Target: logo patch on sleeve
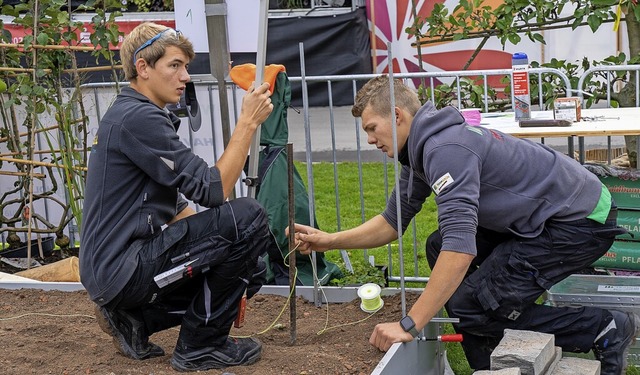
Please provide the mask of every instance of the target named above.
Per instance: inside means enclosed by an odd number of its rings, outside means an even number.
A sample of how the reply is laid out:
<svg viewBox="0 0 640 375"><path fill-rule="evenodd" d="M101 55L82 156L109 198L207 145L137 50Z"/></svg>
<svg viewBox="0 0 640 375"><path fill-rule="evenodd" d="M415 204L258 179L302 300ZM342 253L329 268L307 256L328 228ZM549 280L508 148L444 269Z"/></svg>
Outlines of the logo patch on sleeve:
<svg viewBox="0 0 640 375"><path fill-rule="evenodd" d="M163 157L160 157L160 158L171 170L175 170L175 165L174 161L168 159Z"/></svg>
<svg viewBox="0 0 640 375"><path fill-rule="evenodd" d="M438 195L448 186L452 184L454 180L448 171L447 173L442 176L436 180L436 182L432 185L432 189L435 194Z"/></svg>
<svg viewBox="0 0 640 375"><path fill-rule="evenodd" d="M466 126L466 129L473 132L478 134L479 135L483 135L483 134L482 130L477 127L473 126Z"/></svg>

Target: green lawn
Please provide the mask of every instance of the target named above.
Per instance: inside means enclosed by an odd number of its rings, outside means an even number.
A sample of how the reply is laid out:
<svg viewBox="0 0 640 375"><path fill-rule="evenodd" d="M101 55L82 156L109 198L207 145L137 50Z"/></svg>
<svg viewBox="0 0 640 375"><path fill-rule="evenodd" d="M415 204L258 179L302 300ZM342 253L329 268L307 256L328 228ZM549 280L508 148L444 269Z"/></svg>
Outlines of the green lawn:
<svg viewBox="0 0 640 375"><path fill-rule="evenodd" d="M393 188L394 167L390 162L386 167L390 187L385 190L385 166L381 163L362 163L362 184L358 171L358 164L354 162L337 163L337 184L334 178L334 167L332 163L317 163L313 165L314 181L314 198L317 222L320 229L331 232L341 229L348 229L358 225L382 212L386 203L386 198ZM424 243L429 234L436 229L437 225L435 202L429 198L423 209L415 219L416 237L414 247L413 225L409 226L403 237L405 276L429 276L429 271L424 250ZM376 264L389 264L388 246L366 250L367 256L374 256ZM352 262L366 264L363 250L348 250L349 256ZM396 250L391 266L394 275L399 275L399 267L397 251L398 242L391 243L391 248ZM339 252L327 252L327 258L339 265L345 267ZM305 163L298 163L297 167L306 185L307 180ZM415 273L414 248L418 266L418 274ZM339 198L339 216L336 201L336 191ZM422 287L423 285L409 285ZM362 198L360 191L362 186Z"/></svg>

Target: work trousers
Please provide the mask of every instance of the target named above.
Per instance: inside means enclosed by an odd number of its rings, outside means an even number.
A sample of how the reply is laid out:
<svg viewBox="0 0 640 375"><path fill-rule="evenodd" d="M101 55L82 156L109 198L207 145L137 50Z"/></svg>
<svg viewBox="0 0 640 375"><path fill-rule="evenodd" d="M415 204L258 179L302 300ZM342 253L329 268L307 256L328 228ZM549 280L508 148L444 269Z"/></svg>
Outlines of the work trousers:
<svg viewBox="0 0 640 375"><path fill-rule="evenodd" d="M476 239L477 255L461 284L445 306L449 316L461 320L453 327L464 336L462 345L471 368L478 370L490 368L490 354L499 343L505 329L525 330L554 334L556 345L569 352L587 352L591 349L606 312L597 307L558 307L536 304L536 300L547 290L568 276L589 266L609 249L616 235L627 232L616 225L617 210L613 207L605 224L586 219L564 222L548 220L541 234L533 238L525 238L478 228ZM427 239L426 250L429 264L433 268L442 245L441 235L437 230Z"/></svg>
<svg viewBox="0 0 640 375"><path fill-rule="evenodd" d="M209 347L223 345L237 315L239 302L246 290L249 297L257 291L265 280L266 270L260 257L269 246L275 246L273 237L268 226L267 214L257 201L247 198L240 198L188 217L171 225L154 237L131 245L140 247L137 270L121 293L106 307L110 309L124 309L144 322L147 335L181 324L180 338L184 344L193 347ZM184 268L179 279L161 288L153 278L176 267Z"/></svg>

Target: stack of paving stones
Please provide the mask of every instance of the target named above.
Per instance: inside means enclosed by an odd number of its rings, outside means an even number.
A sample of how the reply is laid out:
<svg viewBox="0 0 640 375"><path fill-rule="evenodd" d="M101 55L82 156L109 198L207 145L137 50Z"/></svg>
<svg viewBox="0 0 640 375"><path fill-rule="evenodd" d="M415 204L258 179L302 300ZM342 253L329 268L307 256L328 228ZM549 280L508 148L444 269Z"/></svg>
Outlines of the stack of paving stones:
<svg viewBox="0 0 640 375"><path fill-rule="evenodd" d="M562 352L560 348L555 346L554 335L528 331L506 329L504 336L500 343L491 354L491 370L476 371L473 375L573 375L577 374L586 375L600 375L600 361L573 357L562 357Z"/></svg>

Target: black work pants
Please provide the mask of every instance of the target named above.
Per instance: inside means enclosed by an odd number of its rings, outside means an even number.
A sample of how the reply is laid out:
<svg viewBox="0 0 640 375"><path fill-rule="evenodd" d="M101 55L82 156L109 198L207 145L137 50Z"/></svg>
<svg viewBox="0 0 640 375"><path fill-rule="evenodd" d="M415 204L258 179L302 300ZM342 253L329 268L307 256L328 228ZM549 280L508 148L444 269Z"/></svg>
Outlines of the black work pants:
<svg viewBox="0 0 640 375"><path fill-rule="evenodd" d="M218 346L224 344L238 311L238 304L248 286L252 289L247 294L256 292L264 281L260 276L256 281L256 271L259 258L274 241L268 227L267 214L257 201L247 198L240 198L188 217L171 225L154 237L131 246L141 246L136 271L124 289L107 307L111 309L124 309L144 320L146 330L149 334L181 324L180 339L192 347ZM162 287L154 281L154 277L175 267L181 267L188 263L189 268L185 267L180 279Z"/></svg>
<svg viewBox="0 0 640 375"><path fill-rule="evenodd" d="M462 345L471 368L478 370L490 368L490 355L503 336L504 329L525 330L554 334L556 345L569 352L587 352L591 349L603 318L604 310L594 307L558 307L536 304L536 300L549 288L572 274L589 266L610 248L615 236L626 231L616 225L617 210L613 209L604 225L586 218L569 222L548 221L542 233L534 238L525 238L478 228L476 243L478 253L462 283L445 306L449 316L461 319L454 327L464 338ZM442 240L440 233L436 230L427 240L426 247L428 261L432 269L441 250Z"/></svg>

